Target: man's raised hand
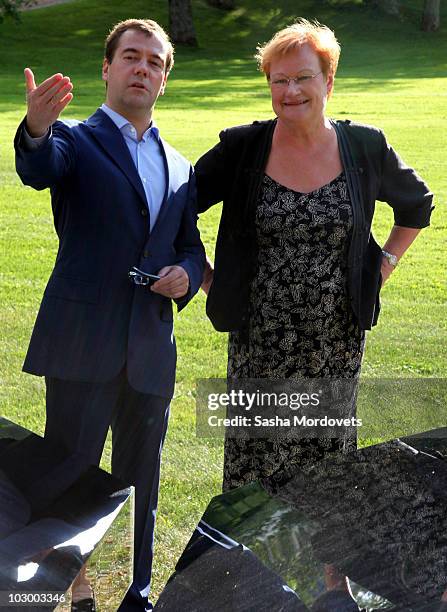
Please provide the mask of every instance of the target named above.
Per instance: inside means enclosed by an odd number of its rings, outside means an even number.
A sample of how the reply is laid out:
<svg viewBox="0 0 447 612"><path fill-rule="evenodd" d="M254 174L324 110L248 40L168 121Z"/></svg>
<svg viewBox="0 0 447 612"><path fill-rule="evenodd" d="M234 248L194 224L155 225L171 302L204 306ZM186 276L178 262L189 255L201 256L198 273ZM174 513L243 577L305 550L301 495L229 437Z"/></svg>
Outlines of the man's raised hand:
<svg viewBox="0 0 447 612"><path fill-rule="evenodd" d="M72 90L73 86L69 77L65 77L59 73L55 74L36 86L33 71L26 67L24 71L25 78L27 103L28 107L26 119L27 130L30 136L36 138L45 135L50 127L58 118L60 114L73 98Z"/></svg>

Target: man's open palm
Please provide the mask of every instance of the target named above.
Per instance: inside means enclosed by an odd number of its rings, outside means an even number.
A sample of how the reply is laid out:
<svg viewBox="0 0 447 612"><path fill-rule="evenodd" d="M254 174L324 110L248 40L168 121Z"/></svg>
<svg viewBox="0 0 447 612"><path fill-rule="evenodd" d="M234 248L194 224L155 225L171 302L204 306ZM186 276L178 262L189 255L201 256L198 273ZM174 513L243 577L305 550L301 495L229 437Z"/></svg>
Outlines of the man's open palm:
<svg viewBox="0 0 447 612"><path fill-rule="evenodd" d="M27 102L28 107L26 121L28 131L31 137L39 137L44 135L52 124L56 121L61 113L73 98L72 90L73 88L70 78L58 73L50 77L36 87L33 71L29 68L25 68L24 72L25 78Z"/></svg>

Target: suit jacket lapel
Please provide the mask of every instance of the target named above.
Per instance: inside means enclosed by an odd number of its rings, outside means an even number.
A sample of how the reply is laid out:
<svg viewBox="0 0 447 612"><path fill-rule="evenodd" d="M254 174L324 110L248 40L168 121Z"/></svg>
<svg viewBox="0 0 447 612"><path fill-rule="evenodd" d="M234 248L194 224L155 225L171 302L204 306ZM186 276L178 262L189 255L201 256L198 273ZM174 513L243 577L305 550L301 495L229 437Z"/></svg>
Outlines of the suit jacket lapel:
<svg viewBox="0 0 447 612"><path fill-rule="evenodd" d="M91 133L108 156L116 163L126 176L131 184L147 206L147 201L143 185L124 139L121 133L117 127L113 122L102 110L98 109L92 116L87 119L86 124L91 128Z"/></svg>

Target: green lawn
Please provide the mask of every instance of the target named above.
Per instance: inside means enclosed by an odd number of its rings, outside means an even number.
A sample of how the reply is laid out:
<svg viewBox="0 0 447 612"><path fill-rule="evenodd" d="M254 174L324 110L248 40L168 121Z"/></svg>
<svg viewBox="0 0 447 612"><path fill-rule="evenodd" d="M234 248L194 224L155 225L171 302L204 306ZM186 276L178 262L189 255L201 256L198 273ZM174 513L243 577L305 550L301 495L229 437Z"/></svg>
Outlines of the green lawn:
<svg viewBox="0 0 447 612"><path fill-rule="evenodd" d="M425 230L384 289L380 324L369 334L363 372L369 377L444 378L447 370L446 295L446 212L447 178L444 153L447 140L446 101L447 29L434 34L419 33L416 14L408 10L403 23L362 10L335 10L322 1L276 0L237 0L238 9L227 14L208 8L202 0L193 0L200 49L178 49L174 71L169 80L167 92L157 107L156 120L164 136L193 162L216 141L220 128L271 116L268 89L253 60L256 43L266 41L273 32L299 16L314 17L334 28L342 46L341 62L328 114L382 126L397 151L424 176L436 195L436 207L431 227ZM55 256L56 246L47 192L38 193L22 186L14 171L12 141L18 123L25 112L23 66L32 66L38 81L59 70L72 77L75 98L64 116L82 118L92 113L103 100L104 88L100 78L103 39L112 24L125 17L152 17L167 24L167 1L151 0L108 1L76 0L70 3L25 13L20 26L7 22L0 26L0 89L1 313L1 413L42 434L44 421L44 381L21 373L21 366L40 299ZM211 496L220 491L222 442L196 438L194 411L195 379L225 375L226 336L214 332L204 313L204 298L200 294L176 322L179 353L177 384L164 456L153 589L158 592L173 569L173 565ZM395 409L391 405L382 433L366 441L390 438L396 431L408 433L440 425L444 417L401 404ZM212 256L219 213L218 206L200 221L203 238ZM384 241L393 221L388 206L379 204L374 228L379 240ZM109 446L103 463L107 467ZM410 9L421 3L409 2Z"/></svg>

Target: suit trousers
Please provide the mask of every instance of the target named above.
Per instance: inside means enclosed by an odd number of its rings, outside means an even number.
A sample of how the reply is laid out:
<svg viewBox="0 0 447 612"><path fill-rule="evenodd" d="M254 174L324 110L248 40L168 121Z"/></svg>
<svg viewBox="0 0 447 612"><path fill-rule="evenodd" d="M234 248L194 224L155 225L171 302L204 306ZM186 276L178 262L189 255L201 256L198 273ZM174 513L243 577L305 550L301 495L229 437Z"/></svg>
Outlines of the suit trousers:
<svg viewBox="0 0 447 612"><path fill-rule="evenodd" d="M78 453L86 467L99 464L108 429L112 427L112 473L126 484L135 486L134 576L132 585L120 608L120 612L130 612L147 609L153 554L153 538L158 497L161 454L169 417L169 399L141 393L133 389L128 382L125 368L117 377L106 383L73 382L46 377L46 409L47 413L45 437L55 444L62 444L67 454Z"/></svg>

